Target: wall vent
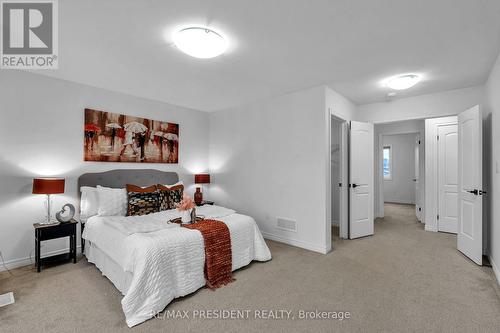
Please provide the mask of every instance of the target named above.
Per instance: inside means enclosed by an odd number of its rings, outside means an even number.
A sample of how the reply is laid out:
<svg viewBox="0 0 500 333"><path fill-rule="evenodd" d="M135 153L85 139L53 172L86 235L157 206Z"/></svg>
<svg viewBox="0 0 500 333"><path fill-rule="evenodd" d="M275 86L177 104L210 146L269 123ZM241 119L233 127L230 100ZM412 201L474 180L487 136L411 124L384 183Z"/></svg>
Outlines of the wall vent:
<svg viewBox="0 0 500 333"><path fill-rule="evenodd" d="M276 227L283 230L297 232L297 222L294 220L293 220L286 218L281 217L277 217L277 223Z"/></svg>
<svg viewBox="0 0 500 333"><path fill-rule="evenodd" d="M6 306L14 303L15 302L13 292L8 292L8 293L0 295L0 307Z"/></svg>

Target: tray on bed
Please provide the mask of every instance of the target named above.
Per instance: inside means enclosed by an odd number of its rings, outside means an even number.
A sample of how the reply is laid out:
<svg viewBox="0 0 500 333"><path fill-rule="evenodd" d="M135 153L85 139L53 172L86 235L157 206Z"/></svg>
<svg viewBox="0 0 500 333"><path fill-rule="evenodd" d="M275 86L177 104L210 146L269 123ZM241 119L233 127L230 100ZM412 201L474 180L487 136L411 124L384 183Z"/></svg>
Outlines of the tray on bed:
<svg viewBox="0 0 500 333"><path fill-rule="evenodd" d="M181 218L179 217L180 218L176 218L169 221L169 222L174 223L182 224ZM200 221L205 219L205 217L203 216L197 216L196 218L196 222Z"/></svg>

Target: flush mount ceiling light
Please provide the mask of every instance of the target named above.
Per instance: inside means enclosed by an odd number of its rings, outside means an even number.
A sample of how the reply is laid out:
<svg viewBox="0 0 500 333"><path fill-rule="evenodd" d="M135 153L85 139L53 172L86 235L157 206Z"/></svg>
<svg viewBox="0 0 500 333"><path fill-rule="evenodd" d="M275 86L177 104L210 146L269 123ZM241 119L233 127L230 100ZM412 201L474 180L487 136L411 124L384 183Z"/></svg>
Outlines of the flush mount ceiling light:
<svg viewBox="0 0 500 333"><path fill-rule="evenodd" d="M193 57L205 59L219 56L227 50L227 42L222 35L210 29L203 27L189 27L177 31L174 35L174 43L181 51Z"/></svg>
<svg viewBox="0 0 500 333"><path fill-rule="evenodd" d="M386 80L384 85L392 89L397 90L404 90L412 87L418 83L421 79L420 75L414 74L402 74L404 75L400 75L393 77L392 77Z"/></svg>

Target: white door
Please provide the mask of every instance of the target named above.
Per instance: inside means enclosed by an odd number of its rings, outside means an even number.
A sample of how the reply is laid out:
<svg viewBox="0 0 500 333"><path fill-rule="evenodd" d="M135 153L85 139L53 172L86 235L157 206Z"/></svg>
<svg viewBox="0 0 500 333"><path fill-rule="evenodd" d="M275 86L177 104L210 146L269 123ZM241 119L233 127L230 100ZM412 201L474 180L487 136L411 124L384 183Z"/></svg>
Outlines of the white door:
<svg viewBox="0 0 500 333"><path fill-rule="evenodd" d="M457 249L463 253L477 264L482 266L482 196L485 192L482 191L482 116L479 106L476 106L462 113L458 117L458 138L459 142L458 159L458 224Z"/></svg>
<svg viewBox="0 0 500 333"><path fill-rule="evenodd" d="M458 126L455 124L443 125L438 126L438 214L438 231L453 233L457 233L458 209L458 167L457 163L458 159Z"/></svg>
<svg viewBox="0 0 500 333"><path fill-rule="evenodd" d="M420 206L421 208L420 197L420 163L420 158L419 154L420 144L420 136L421 135L417 134L415 142L415 173L414 177L415 193L415 213L419 222L421 219L421 213Z"/></svg>
<svg viewBox="0 0 500 333"><path fill-rule="evenodd" d="M349 197L350 201L349 232L349 238L352 239L372 235L374 232L374 223L373 194L374 188L373 184L374 180L374 131L373 124L352 121L350 131L350 148L349 179L350 193Z"/></svg>

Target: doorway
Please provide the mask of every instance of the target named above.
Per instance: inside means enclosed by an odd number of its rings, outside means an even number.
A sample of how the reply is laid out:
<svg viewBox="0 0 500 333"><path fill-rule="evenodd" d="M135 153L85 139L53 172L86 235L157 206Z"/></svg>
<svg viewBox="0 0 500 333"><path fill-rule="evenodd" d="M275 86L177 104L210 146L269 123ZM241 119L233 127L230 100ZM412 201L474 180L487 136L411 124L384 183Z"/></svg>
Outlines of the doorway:
<svg viewBox="0 0 500 333"><path fill-rule="evenodd" d="M331 232L332 238L347 238L348 233L347 216L347 169L348 166L347 161L348 156L347 147L347 122L332 115L330 125L330 165L331 199L330 203L331 207Z"/></svg>
<svg viewBox="0 0 500 333"><path fill-rule="evenodd" d="M327 211L327 244L331 244L331 236L346 239L352 239L373 235L373 195L374 191L373 176L374 157L373 153L374 139L374 129L373 124L354 121L348 122L330 114L329 131L328 185L328 190L329 203Z"/></svg>
<svg viewBox="0 0 500 333"><path fill-rule="evenodd" d="M341 134L340 136L342 122L332 117L331 126L331 134L332 132L331 141L331 180L332 184L331 199L331 214L332 236L335 237L340 237L340 209L341 179Z"/></svg>
<svg viewBox="0 0 500 333"><path fill-rule="evenodd" d="M424 202L425 176L425 120L411 120L377 124L375 126L375 216L381 218L385 216L384 203L393 203L408 204L414 206L414 214L418 221L424 222L423 218L425 206Z"/></svg>
<svg viewBox="0 0 500 333"><path fill-rule="evenodd" d="M417 176L419 172L416 161L415 142L419 142L417 138L418 133L410 133L406 134L382 135L382 151L383 193L384 199L384 203L394 203L410 205L416 205L416 201L418 188L417 184L418 180Z"/></svg>

